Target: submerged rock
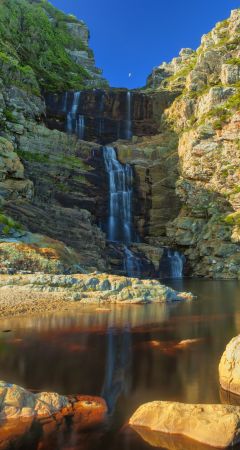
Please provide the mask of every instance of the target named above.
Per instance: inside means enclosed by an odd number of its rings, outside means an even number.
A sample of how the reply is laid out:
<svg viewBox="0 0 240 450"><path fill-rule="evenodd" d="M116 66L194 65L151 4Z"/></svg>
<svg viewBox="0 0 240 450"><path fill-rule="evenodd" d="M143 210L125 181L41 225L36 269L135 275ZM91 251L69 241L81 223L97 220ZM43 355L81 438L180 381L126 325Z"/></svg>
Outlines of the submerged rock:
<svg viewBox="0 0 240 450"><path fill-rule="evenodd" d="M172 402L157 401L145 404L139 407L137 411L134 413L129 422L131 426L140 430L140 434L144 437L146 429L148 438L146 440L154 445L156 441L156 433L166 433L166 441L172 433L172 435L180 435L209 446L220 448L225 448L236 444L240 442L240 407L236 406L218 405L203 405L205 404L194 405ZM163 447L172 448L177 448L164 443Z"/></svg>
<svg viewBox="0 0 240 450"><path fill-rule="evenodd" d="M240 334L239 336L234 337L227 346L225 351L222 356L219 367L219 377L221 386L224 390L229 391L235 394L240 395Z"/></svg>

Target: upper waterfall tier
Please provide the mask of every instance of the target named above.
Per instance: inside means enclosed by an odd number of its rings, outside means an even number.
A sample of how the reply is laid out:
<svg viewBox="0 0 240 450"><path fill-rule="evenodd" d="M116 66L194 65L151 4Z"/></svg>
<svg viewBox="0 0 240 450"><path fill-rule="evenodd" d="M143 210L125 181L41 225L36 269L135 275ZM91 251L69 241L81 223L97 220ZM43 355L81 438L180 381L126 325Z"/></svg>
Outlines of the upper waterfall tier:
<svg viewBox="0 0 240 450"><path fill-rule="evenodd" d="M129 91L126 89L93 89L80 92L66 92L62 94L47 94L45 98L47 109L47 116L46 120L49 128L75 133L83 140L98 142L104 145L115 141L119 139L131 139L132 135L141 136L152 135L157 134L159 126L159 116L172 101L171 94L170 96L163 92L150 95L140 91Z"/></svg>

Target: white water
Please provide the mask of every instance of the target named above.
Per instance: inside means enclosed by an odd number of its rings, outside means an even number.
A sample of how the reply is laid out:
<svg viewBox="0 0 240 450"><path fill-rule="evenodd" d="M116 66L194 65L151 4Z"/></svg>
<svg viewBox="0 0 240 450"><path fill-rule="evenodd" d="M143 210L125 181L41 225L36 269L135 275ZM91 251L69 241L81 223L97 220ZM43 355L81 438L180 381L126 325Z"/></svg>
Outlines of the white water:
<svg viewBox="0 0 240 450"><path fill-rule="evenodd" d="M83 115L79 115L78 117L77 126L77 134L79 138L83 140L84 139L85 129L85 119Z"/></svg>
<svg viewBox="0 0 240 450"><path fill-rule="evenodd" d="M132 128L131 111L131 93L129 90L127 93L127 115L126 122L125 137L128 141L129 140L132 138Z"/></svg>
<svg viewBox="0 0 240 450"><path fill-rule="evenodd" d="M84 116L79 114L78 112L80 104L81 98L81 93L82 92L78 91L74 93L73 99L70 111L67 111L67 96L65 100L65 106L67 114L67 132L70 133L76 133L80 139L84 139L85 131L85 118Z"/></svg>
<svg viewBox="0 0 240 450"><path fill-rule="evenodd" d="M64 96L63 103L63 112L67 112L67 107L68 93L66 92Z"/></svg>
<svg viewBox="0 0 240 450"><path fill-rule="evenodd" d="M80 96L81 96L81 92L79 91L74 93L73 101L71 111L72 115L76 115L79 104Z"/></svg>
<svg viewBox="0 0 240 450"><path fill-rule="evenodd" d="M127 245L132 241L132 169L130 165L123 165L118 161L115 149L109 146L105 146L103 149L104 161L109 180L109 213L107 234L110 241L121 242Z"/></svg>
<svg viewBox="0 0 240 450"><path fill-rule="evenodd" d="M171 250L169 249L167 253L167 256L170 261L171 273L171 277L174 278L182 278L185 259L183 255L182 255L177 251Z"/></svg>
<svg viewBox="0 0 240 450"><path fill-rule="evenodd" d="M128 276L135 277L140 277L141 271L140 261L128 247L134 239L132 219L132 188L133 176L131 166L127 164L123 165L118 161L115 149L109 146L104 146L103 151L106 172L108 173L109 183L109 213L107 231L107 237L110 241L122 243L124 244L124 269Z"/></svg>
<svg viewBox="0 0 240 450"><path fill-rule="evenodd" d="M124 263L124 269L127 275L128 276L133 277L137 277L137 278L141 277L141 264L139 258L138 258L134 255L130 249L125 246L124 249L124 256L125 254Z"/></svg>

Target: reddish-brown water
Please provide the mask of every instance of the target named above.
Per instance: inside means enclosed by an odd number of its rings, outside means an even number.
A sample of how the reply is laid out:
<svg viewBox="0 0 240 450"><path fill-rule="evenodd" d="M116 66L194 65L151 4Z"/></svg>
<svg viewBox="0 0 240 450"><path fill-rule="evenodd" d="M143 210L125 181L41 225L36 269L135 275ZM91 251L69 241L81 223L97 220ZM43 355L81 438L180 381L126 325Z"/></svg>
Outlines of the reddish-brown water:
<svg viewBox="0 0 240 450"><path fill-rule="evenodd" d="M125 306L110 307L110 311L85 308L75 314L54 315L37 318L2 320L0 324L0 363L1 379L38 391L48 390L64 394L79 394L99 395L104 397L109 407L109 414L105 424L96 431L79 432L70 424L62 428L45 431L40 425L35 425L27 435L8 447L12 450L144 450L153 448L127 427L127 421L136 408L142 403L154 400L170 400L194 403L214 403L228 401L219 388L218 377L218 363L227 342L234 336L240 333L240 282L224 281L184 280L170 284L179 289L191 291L198 296L197 300L167 305Z"/></svg>

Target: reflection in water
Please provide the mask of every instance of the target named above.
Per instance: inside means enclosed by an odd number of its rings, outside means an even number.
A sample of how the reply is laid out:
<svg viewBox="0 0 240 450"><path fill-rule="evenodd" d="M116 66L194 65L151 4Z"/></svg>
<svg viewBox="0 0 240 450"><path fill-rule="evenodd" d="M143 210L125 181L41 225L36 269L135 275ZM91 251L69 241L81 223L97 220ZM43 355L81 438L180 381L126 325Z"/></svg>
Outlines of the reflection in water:
<svg viewBox="0 0 240 450"><path fill-rule="evenodd" d="M240 332L240 305L239 301L240 283L182 279L184 280L170 282L174 288L192 292L198 296L197 300L172 304L121 306L110 306L110 311L106 310L97 311L96 307L84 307L80 312L46 316L5 320L0 321L0 378L32 389L56 391L63 394L103 395L108 403L110 412L108 424L98 430L83 435L74 427L62 426L56 431L50 429L49 433L33 429L26 440L12 446L10 450L151 450L151 445L135 433L124 426L134 411L143 403L156 400L182 401L188 403L216 403L220 402L235 403L236 400L219 392L218 373L218 366L221 355L228 341ZM180 450L180 441L176 441L175 448ZM4 330L13 330L3 334Z"/></svg>
<svg viewBox="0 0 240 450"><path fill-rule="evenodd" d="M122 331L118 332L113 328L109 328L107 335L108 348L105 373L105 380L101 395L106 400L110 414L114 412L115 406L120 395L122 392L126 396L130 390L130 383L131 351L131 330L127 325Z"/></svg>

